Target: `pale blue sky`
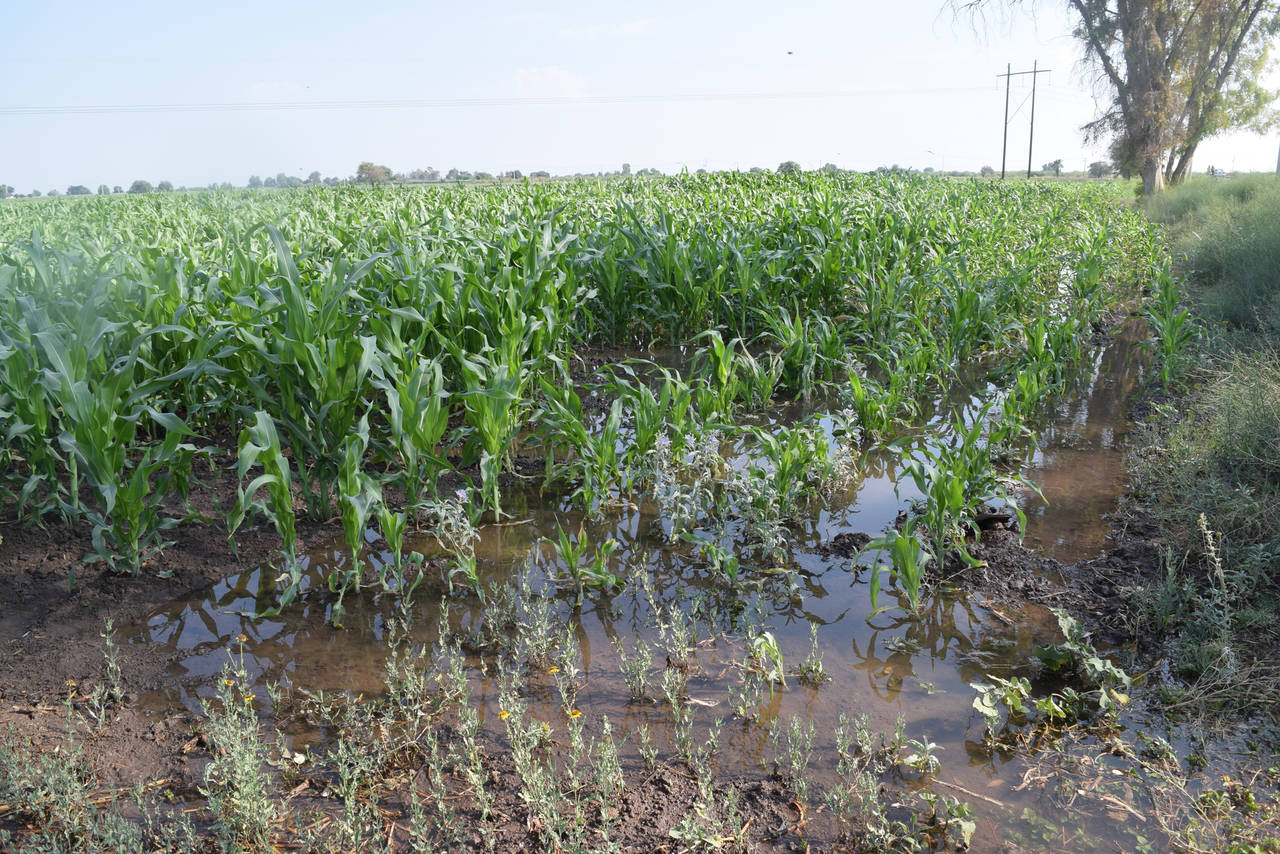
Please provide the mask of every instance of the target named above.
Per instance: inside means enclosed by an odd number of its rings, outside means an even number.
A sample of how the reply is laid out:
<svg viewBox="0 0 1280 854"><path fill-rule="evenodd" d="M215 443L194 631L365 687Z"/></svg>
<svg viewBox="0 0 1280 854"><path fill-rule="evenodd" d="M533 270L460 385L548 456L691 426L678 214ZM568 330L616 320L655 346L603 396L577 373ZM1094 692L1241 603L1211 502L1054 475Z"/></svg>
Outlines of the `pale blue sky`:
<svg viewBox="0 0 1280 854"><path fill-rule="evenodd" d="M365 158L404 172L418 167L566 172L616 170L623 161L664 170L772 167L787 158L813 169L829 161L854 170L886 165L963 169L999 165L1004 91L995 76L1006 68L1051 67L1037 94L1035 165L1061 157L1069 168L1081 168L1106 152L1083 146L1078 127L1093 116L1094 104L1076 69L1079 54L1060 4L1045 1L1038 16L991 23L980 33L942 9L943 0L887 2L774 2L528 3L325 2L76 2L14 0L3 16L7 50L0 58L0 180L24 192L102 183L126 185L136 178L195 186L281 172L349 176ZM15 114L12 108L120 105L290 103L324 101L591 98L773 94L769 99L492 105L310 110ZM1271 170L1280 136L1237 135L1204 145L1195 166ZM1013 88L1009 148L1010 170L1027 166L1028 79ZM845 96L797 97L801 93L837 93Z"/></svg>

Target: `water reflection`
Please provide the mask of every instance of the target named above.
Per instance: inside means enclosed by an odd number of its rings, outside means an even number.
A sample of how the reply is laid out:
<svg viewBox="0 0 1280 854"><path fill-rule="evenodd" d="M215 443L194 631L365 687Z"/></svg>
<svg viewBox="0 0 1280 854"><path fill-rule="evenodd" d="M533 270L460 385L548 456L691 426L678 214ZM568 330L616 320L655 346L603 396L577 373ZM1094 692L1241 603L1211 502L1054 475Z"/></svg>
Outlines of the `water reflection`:
<svg viewBox="0 0 1280 854"><path fill-rule="evenodd" d="M819 548L838 534L885 529L914 494L907 484L895 492L896 455L869 450L847 495L791 529L791 573L728 590L684 544L667 542L656 508L644 504L620 508L593 522L566 508L565 496L522 487L503 497L518 524L486 527L477 548L477 566L484 586L499 584L530 562L535 586L574 627L585 682L578 704L594 723L607 714L623 736L644 722L662 745L671 741L670 714L663 703L630 701L610 639L654 638L652 602L632 585L617 594L591 591L578 609L570 592L553 588L540 568L552 560L539 538L582 525L590 541L617 540L613 572L639 566L652 577L655 602L698 615L700 638L690 695L719 705L695 709L700 733L716 718L730 716L725 698L743 658L741 631L759 615L777 638L789 665L809 654L809 626L820 625L819 648L831 680L817 689L796 684L761 695L754 722L728 722L722 736L721 768L757 775L773 757L768 725L797 714L815 724L814 766L829 773L833 730L841 714L867 715L874 729L891 731L900 715L911 737L927 738L942 746L943 780L970 789L995 792L1009 812L982 801L973 803L989 846L1020 825L1019 810L1040 808L1035 795L1014 790L1024 768L1016 759L989 755L979 741L982 723L974 721L970 683L991 676L1034 675L1033 646L1053 638L1057 625L1045 610L997 611L980 598L952 590L938 590L914 617L898 607L872 612L864 580L848 558L825 555ZM143 701L154 708L182 704L194 708L214 691L215 676L233 649L260 684L283 681L303 690L381 694L393 596L348 595L344 630L328 625L328 596L317 595L323 574L349 560L344 547L324 543L304 555L309 591L277 618L256 619L253 612L274 600L272 568L245 572L151 615L132 640L160 646L173 655L170 684ZM1130 426L1121 417L1125 399L1143 380L1138 330L1130 327L1117 341L1093 354L1078 391L1049 419L1031 477L1040 483L1050 504L1029 507L1028 540L1067 560L1088 555L1102 546L1107 513L1124 484L1120 445ZM410 642L429 649L435 640L447 587L440 563L432 561L413 604ZM976 416L989 389L981 379L952 391L932 412L938 423ZM474 596L455 597L448 609L449 624L464 635L483 635L489 615ZM533 715L556 722L560 701L549 679L533 679L528 697ZM473 668L470 676L483 719L496 722L496 684ZM1122 827L1092 826L1096 838L1121 838ZM431 541L406 543L431 558L438 553ZM390 559L371 540L366 557L376 563ZM799 418L810 409L799 405L775 418ZM881 605L893 605L893 591L883 592Z"/></svg>

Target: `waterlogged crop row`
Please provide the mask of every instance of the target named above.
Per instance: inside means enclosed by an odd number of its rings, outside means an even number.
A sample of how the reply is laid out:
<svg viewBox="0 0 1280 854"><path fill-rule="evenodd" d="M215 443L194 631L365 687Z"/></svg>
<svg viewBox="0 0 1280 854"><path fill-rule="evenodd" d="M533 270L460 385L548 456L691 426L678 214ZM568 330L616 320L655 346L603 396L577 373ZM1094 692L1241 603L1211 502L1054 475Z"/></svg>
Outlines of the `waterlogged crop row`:
<svg viewBox="0 0 1280 854"><path fill-rule="evenodd" d="M1099 319L1158 271L1159 251L1152 229L1102 185L1036 185L826 174L797 177L729 175L461 189L411 188L199 193L140 198L65 200L0 206L0 495L33 523L59 516L91 526L96 557L136 572L184 517L194 457L218 457L209 440L235 434L242 496L229 521L232 531L253 511L275 522L293 580L281 604L297 594L295 500L312 519L342 517L353 562L328 583L339 594L362 584L359 557L365 529L377 523L394 547L409 522L434 529L457 555L456 575L476 579L468 533L484 519L503 517L502 479L519 447L545 459L545 481L592 515L641 496L658 502L666 528L733 580L753 552L760 567L781 552L788 516L857 469L857 447L891 439L920 420L921 408L980 367L995 391L977 426L962 424L900 449L924 499L919 521L882 543L913 603L923 565L959 550L973 510L1003 490L992 461L1022 438L1041 401L1063 385ZM639 350L652 345L679 346L678 369L637 362L615 365L595 392L605 397L603 415L586 412L574 354L587 345ZM609 577L607 543L590 550L561 530L561 549L576 587ZM747 426L771 402L814 396L831 403L798 425ZM453 471L475 488L441 496L438 484ZM388 486L406 497L403 512L384 506ZM729 466L728 449L748 462Z"/></svg>

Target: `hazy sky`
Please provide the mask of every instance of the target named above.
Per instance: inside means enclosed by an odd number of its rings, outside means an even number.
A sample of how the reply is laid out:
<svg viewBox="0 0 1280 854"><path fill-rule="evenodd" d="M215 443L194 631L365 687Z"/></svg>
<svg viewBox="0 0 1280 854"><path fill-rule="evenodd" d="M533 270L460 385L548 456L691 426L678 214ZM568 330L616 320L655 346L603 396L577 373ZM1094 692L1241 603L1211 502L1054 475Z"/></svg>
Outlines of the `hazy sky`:
<svg viewBox="0 0 1280 854"><path fill-rule="evenodd" d="M664 170L772 167L789 158L811 169L829 161L854 170L886 165L963 169L1000 165L1004 90L996 75L1012 62L1014 70L1049 68L1037 92L1034 167L1057 158L1077 170L1106 152L1083 145L1078 127L1094 116L1095 104L1077 69L1079 53L1061 3L1043 0L1038 17L991 22L979 31L942 8L944 0L748 2L544 3L308 2L75 2L11 0L3 15L6 50L0 57L0 180L22 192L145 179L194 186L279 173L351 176L360 160L375 160L401 172L419 168L572 172L654 167ZM1195 166L1272 170L1280 137L1241 134L1203 144ZM1026 168L1030 81L1023 76L1012 89L1009 160L1011 170ZM25 113L25 108L216 104L197 110ZM287 109L228 110L224 105L289 104ZM302 109L299 104L343 102L329 109Z"/></svg>

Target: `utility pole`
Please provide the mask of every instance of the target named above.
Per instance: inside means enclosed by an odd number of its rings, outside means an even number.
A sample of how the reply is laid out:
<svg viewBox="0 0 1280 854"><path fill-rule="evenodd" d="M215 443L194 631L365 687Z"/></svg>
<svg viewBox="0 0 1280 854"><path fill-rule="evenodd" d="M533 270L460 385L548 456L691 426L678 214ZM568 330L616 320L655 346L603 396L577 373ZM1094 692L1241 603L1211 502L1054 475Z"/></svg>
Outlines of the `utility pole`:
<svg viewBox="0 0 1280 854"><path fill-rule="evenodd" d="M1036 84L1038 76L1038 59L1033 63L1032 78L1032 87L1028 155L1027 178L1029 180L1031 176L1033 153L1035 109L1036 93Z"/></svg>
<svg viewBox="0 0 1280 854"><path fill-rule="evenodd" d="M1002 156L1001 179L1004 180L1006 176L1007 138L1010 84L1012 74L1011 69L1011 63L1007 64L1006 83L1006 94Z"/></svg>
<svg viewBox="0 0 1280 854"><path fill-rule="evenodd" d="M1002 153L1001 179L1005 179L1006 169L1009 98L1011 77L1015 76L1032 75L1033 85L1031 100L1032 104L1031 121L1031 140L1029 144L1029 157L1027 178L1030 178L1033 138L1034 132L1035 84L1039 73L1051 73L1048 69L1042 70L1038 69L1038 59L1033 66L1033 70L1017 72L1011 72L1011 63L1007 65L1007 73L996 77L1006 78L1006 97L1004 127L1004 141Z"/></svg>
<svg viewBox="0 0 1280 854"><path fill-rule="evenodd" d="M1280 151L1278 151L1276 171L1277 176L1280 176Z"/></svg>

